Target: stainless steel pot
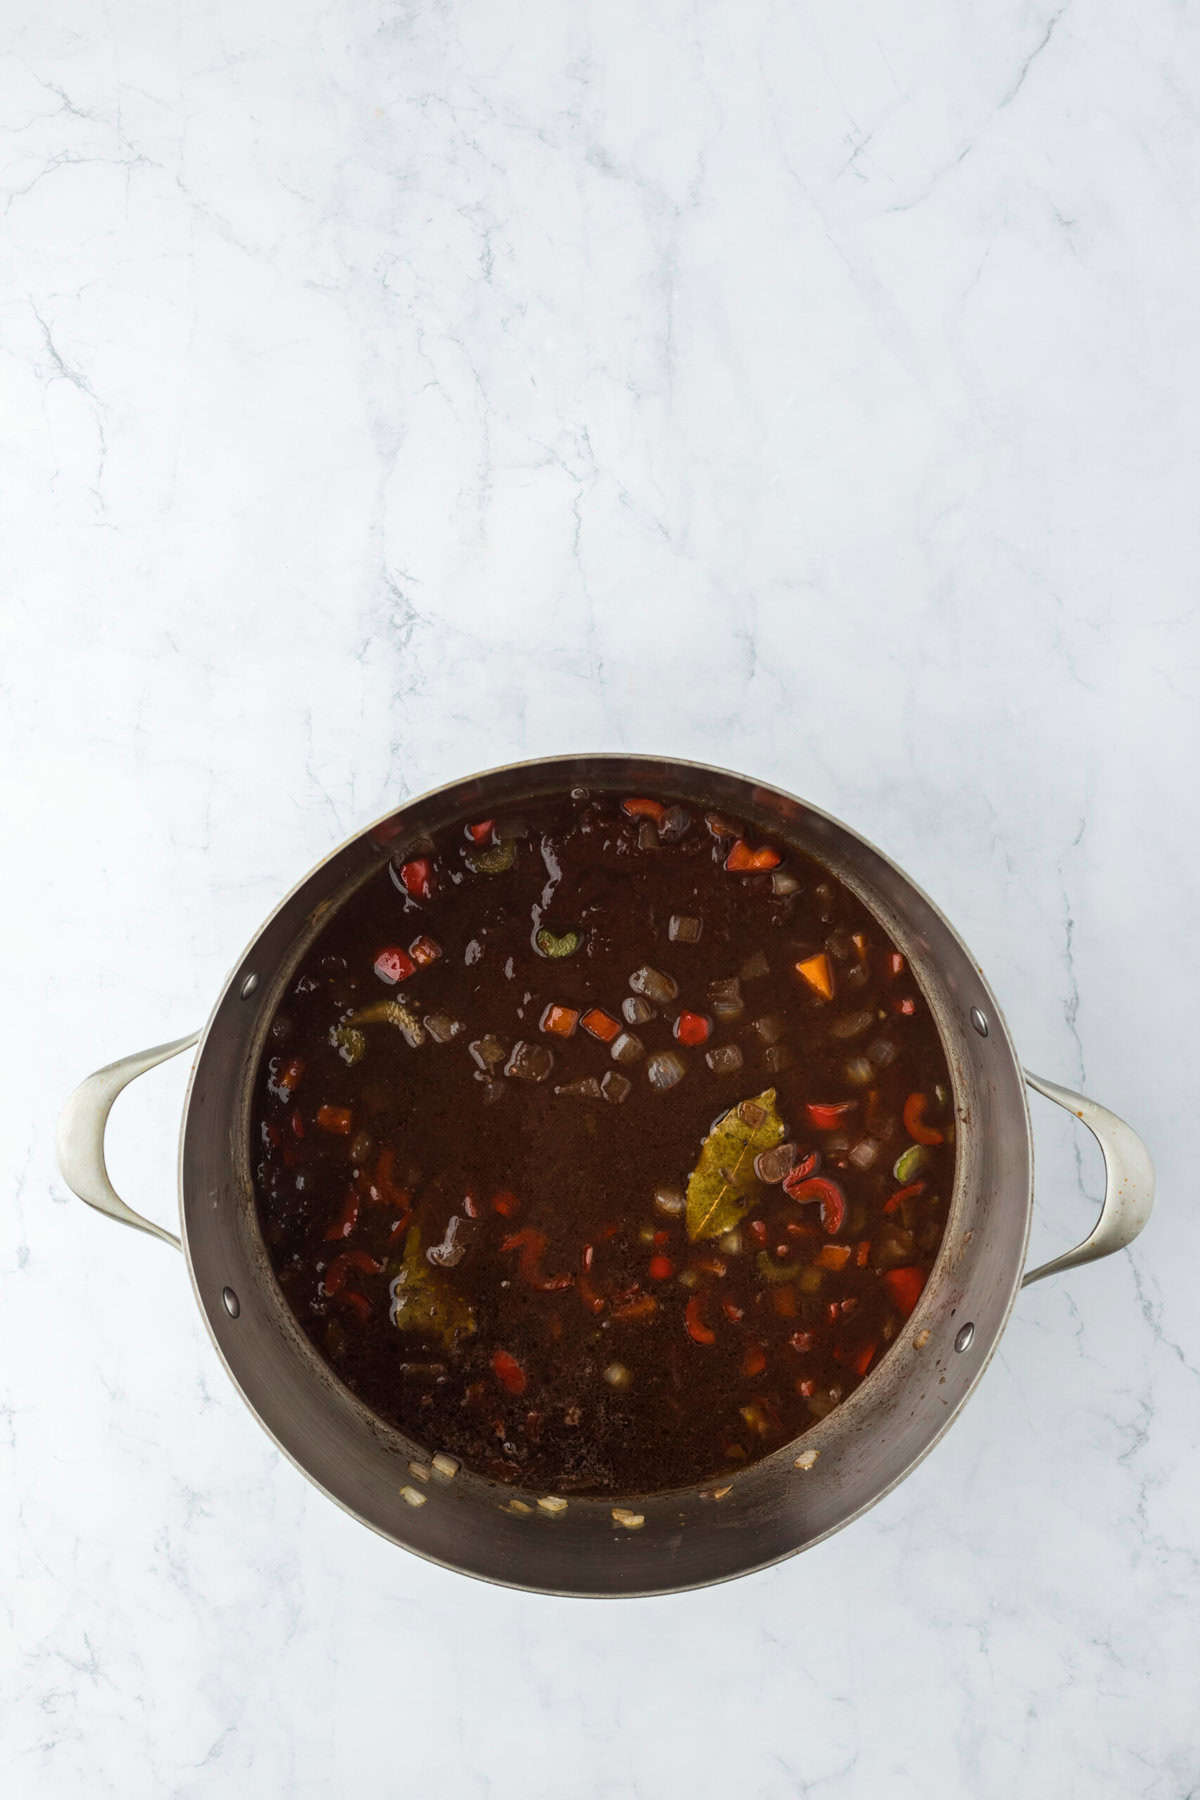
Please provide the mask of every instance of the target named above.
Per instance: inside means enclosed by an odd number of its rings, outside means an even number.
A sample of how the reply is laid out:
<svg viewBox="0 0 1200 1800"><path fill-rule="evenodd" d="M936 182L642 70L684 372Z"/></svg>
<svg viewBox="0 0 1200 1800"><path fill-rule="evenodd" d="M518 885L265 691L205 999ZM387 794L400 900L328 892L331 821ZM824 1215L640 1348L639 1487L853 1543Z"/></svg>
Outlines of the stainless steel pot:
<svg viewBox="0 0 1200 1800"><path fill-rule="evenodd" d="M586 756L509 766L434 790L354 837L314 869L268 919L232 973L203 1031L127 1058L90 1076L67 1102L59 1125L58 1156L64 1179L90 1205L184 1250L196 1295L219 1354L249 1407L283 1451L331 1498L392 1541L450 1568L509 1585L563 1594L632 1595L687 1589L758 1569L813 1544L864 1512L902 1479L939 1439L984 1373L1021 1284L1119 1250L1141 1231L1152 1205L1153 1171L1148 1151L1127 1125L1095 1102L1022 1072L996 1001L964 944L932 903L896 865L851 829L792 796L728 772L654 757ZM439 1475L425 1451L370 1413L321 1361L278 1290L258 1232L249 1159L252 1080L271 1017L301 955L338 906L380 865L393 843L463 816L491 816L532 795L580 785L661 794L730 811L820 857L869 905L904 951L938 1022L952 1070L958 1118L958 1166L946 1238L917 1310L888 1354L851 1397L795 1444L730 1479L729 1486L600 1500L525 1494L469 1474ZM111 1187L104 1161L104 1126L115 1097L138 1074L198 1043L180 1132L179 1193L182 1238L130 1210ZM1032 1153L1025 1082L1075 1113L1101 1142L1107 1189L1097 1224L1085 1242L1023 1276L1032 1201Z"/></svg>

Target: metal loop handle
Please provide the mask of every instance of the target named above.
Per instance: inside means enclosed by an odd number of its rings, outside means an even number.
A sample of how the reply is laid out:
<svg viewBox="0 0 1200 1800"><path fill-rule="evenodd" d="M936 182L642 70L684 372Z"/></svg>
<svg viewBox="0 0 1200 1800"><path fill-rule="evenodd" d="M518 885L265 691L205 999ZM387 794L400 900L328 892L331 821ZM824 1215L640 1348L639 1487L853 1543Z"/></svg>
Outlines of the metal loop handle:
<svg viewBox="0 0 1200 1800"><path fill-rule="evenodd" d="M1105 1194L1099 1218L1090 1234L1077 1246L1023 1275L1022 1287L1063 1270L1105 1257L1127 1246L1141 1233L1152 1211L1155 1184L1154 1169L1148 1149L1130 1126L1108 1109L1082 1095L1024 1071L1027 1085L1072 1113L1087 1127L1100 1145L1105 1165Z"/></svg>
<svg viewBox="0 0 1200 1800"><path fill-rule="evenodd" d="M104 1151L105 1130L111 1108L120 1093L135 1078L198 1043L199 1031L186 1037L128 1056L93 1073L73 1092L63 1108L57 1125L56 1146L58 1165L65 1182L80 1199L115 1220L139 1229L180 1250L180 1237L134 1211L117 1195L108 1173Z"/></svg>

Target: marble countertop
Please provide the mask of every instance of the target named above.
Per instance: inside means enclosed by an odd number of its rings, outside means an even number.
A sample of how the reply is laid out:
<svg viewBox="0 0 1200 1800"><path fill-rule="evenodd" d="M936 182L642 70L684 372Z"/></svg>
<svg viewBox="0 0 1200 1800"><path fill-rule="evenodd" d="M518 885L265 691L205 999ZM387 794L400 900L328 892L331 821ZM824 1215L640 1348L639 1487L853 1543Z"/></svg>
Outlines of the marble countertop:
<svg viewBox="0 0 1200 1800"><path fill-rule="evenodd" d="M1 1045L8 1202L0 1212L1 1752L13 1796L154 1798L425 1792L458 1800L766 1799L1184 1798L1199 1787L1200 1435L1195 1037L1200 929L1196 247L1200 17L1169 1L892 6L381 0L16 4L0 73L6 248L0 317L5 588L0 672L8 874L0 894L12 1024ZM1133 1251L1025 1292L981 1389L934 1455L862 1522L795 1561L721 1589L647 1602L570 1603L491 1589L423 1565L343 1517L272 1449L216 1363L178 1257L75 1203L52 1163L56 1108L87 1069L198 1025L232 961L280 894L335 842L405 795L486 764L578 748L644 749L720 762L798 791L879 841L950 913L993 982L1026 1062L1129 1116L1155 1152L1159 1212ZM130 1203L168 1222L184 1068L173 1064L132 1089L113 1115L109 1166ZM1034 1255L1051 1254L1089 1229L1101 1177L1095 1148L1039 1100Z"/></svg>

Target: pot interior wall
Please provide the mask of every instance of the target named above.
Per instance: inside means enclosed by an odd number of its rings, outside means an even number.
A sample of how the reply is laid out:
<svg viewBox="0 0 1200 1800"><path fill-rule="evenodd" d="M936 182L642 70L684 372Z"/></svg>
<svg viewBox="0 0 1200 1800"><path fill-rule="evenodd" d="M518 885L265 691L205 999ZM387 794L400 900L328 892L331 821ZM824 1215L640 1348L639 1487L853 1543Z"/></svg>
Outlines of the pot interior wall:
<svg viewBox="0 0 1200 1800"><path fill-rule="evenodd" d="M1023 1079L998 1008L971 958L941 915L893 864L847 828L794 798L720 770L651 758L587 757L520 765L472 778L419 799L336 850L276 910L240 961L210 1019L192 1075L181 1140L180 1189L184 1239L196 1292L219 1352L259 1421L306 1474L349 1511L396 1542L457 1569L498 1581L555 1592L605 1594L669 1591L728 1578L802 1549L858 1514L894 1485L937 1440L978 1378L1002 1329L1020 1280L1029 1222L1032 1160ZM797 1444L737 1475L721 1499L699 1488L612 1500L570 1498L565 1511L543 1509L538 1496L461 1472L449 1482L413 1478L409 1463L428 1464L428 1453L373 1416L322 1362L277 1289L258 1230L249 1168L249 1112L253 1076L270 1018L300 956L336 909L400 842L466 813L486 816L536 794L579 785L661 794L729 811L817 856L865 900L906 954L938 1021L952 1073L958 1118L957 1173L946 1238L924 1295L904 1333L862 1386ZM621 1504L645 1520L636 1530L614 1523L612 1505ZM817 1454L811 1468L794 1467L800 1449ZM967 1323L974 1327L969 1347L954 1348ZM973 1009L988 1023L985 1037L971 1021ZM237 1296L236 1318L224 1297L227 1289Z"/></svg>

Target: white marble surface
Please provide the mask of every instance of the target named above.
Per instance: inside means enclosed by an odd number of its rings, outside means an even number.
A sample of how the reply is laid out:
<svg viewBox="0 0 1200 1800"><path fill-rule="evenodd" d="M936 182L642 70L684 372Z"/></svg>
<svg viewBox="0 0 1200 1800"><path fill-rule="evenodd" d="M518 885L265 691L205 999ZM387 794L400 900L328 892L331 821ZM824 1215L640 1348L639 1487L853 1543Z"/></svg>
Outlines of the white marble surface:
<svg viewBox="0 0 1200 1800"><path fill-rule="evenodd" d="M1197 1720L1200 1445L1197 1302L1197 482L1200 27L1196 8L1163 0L932 0L928 6L531 0L17 3L7 11L2 81L3 757L8 871L0 896L10 1023L4 1042L0 1746L8 1794L45 1798L429 1793L467 1800L1085 1796L1181 1800L1200 1786ZM720 1590L653 1603L565 1603L492 1590L423 1566L343 1518L270 1448L216 1365L177 1258L69 1200L50 1155L56 1105L87 1068L192 1027L272 901L335 841L406 793L505 758L584 747L668 750L758 772L848 818L898 857L956 920L996 986L1026 1060L1124 1111L1152 1143L1162 1180L1158 1216L1133 1253L1027 1292L979 1393L936 1454L865 1521L796 1562ZM134 1088L113 1117L111 1168L132 1203L168 1218L182 1069ZM1093 1213L1098 1160L1039 1102L1037 1252L1081 1236Z"/></svg>

